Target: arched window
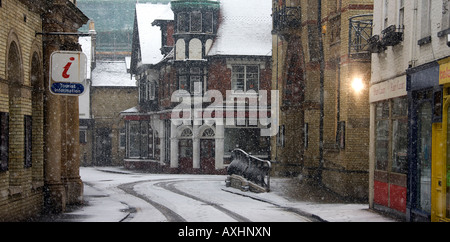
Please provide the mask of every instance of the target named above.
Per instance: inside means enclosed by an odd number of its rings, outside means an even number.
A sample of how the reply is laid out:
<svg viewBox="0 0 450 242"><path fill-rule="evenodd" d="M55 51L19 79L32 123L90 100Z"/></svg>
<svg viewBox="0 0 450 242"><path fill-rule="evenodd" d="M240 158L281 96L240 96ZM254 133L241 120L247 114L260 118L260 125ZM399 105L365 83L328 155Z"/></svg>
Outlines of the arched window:
<svg viewBox="0 0 450 242"><path fill-rule="evenodd" d="M9 47L8 51L7 70L8 89L9 103L9 133L14 135L8 136L8 144L14 144L17 146L23 145L24 141L24 137L18 134L23 134L24 130L24 122L27 122L22 113L21 108L21 87L23 83L22 74L22 61L18 45L15 41L11 41ZM8 163L16 163L23 162L25 168L28 166L26 159L24 161L23 156L9 156ZM6 150L1 152L9 152L7 148Z"/></svg>

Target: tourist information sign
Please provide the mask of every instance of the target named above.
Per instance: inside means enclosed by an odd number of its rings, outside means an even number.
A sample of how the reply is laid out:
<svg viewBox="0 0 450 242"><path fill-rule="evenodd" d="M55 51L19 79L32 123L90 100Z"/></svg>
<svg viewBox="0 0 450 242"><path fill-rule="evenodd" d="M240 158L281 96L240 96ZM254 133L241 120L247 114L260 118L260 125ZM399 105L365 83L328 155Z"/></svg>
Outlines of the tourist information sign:
<svg viewBox="0 0 450 242"><path fill-rule="evenodd" d="M65 95L78 96L84 93L85 87L84 87L86 78L87 62L87 58L85 54L81 52L71 51L57 51L52 53L50 60L50 85L49 85L51 93L58 95Z"/></svg>

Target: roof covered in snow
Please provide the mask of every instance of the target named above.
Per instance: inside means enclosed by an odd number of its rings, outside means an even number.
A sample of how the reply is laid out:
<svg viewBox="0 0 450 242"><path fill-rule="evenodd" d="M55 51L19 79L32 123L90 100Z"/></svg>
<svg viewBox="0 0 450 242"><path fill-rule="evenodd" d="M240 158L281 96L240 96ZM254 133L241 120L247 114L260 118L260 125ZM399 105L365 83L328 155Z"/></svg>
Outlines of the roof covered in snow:
<svg viewBox="0 0 450 242"><path fill-rule="evenodd" d="M127 73L127 68L125 60L123 61L97 61L96 67L92 72L92 86L97 87L103 86L104 87L136 87L136 82L135 77L131 78L131 74Z"/></svg>
<svg viewBox="0 0 450 242"><path fill-rule="evenodd" d="M161 53L160 49L162 46L161 34L161 30L159 26L152 26L153 20L172 20L175 18L169 4L164 4L136 3L136 12L137 24L139 35L139 41L141 52L142 64L156 64L160 62L164 57Z"/></svg>
<svg viewBox="0 0 450 242"><path fill-rule="evenodd" d="M224 55L241 55L268 56L272 56L272 16L272 2L259 0L220 0L221 19L217 35L212 47L207 56Z"/></svg>

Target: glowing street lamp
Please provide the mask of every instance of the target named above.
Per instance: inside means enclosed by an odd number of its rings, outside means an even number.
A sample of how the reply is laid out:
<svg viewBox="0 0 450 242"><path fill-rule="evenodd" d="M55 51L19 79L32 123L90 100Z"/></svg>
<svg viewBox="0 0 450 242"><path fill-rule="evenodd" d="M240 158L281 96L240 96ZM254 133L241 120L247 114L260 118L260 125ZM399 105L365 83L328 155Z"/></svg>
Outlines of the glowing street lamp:
<svg viewBox="0 0 450 242"><path fill-rule="evenodd" d="M354 78L351 84L351 85L353 89L356 93L360 93L365 87L365 86L362 79L360 78Z"/></svg>

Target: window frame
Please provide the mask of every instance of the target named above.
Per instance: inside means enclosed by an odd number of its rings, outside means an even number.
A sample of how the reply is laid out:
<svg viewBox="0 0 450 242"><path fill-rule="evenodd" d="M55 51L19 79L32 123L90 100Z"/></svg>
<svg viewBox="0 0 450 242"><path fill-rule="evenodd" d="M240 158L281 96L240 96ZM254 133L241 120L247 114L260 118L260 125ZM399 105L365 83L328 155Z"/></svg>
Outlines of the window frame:
<svg viewBox="0 0 450 242"><path fill-rule="evenodd" d="M231 72L231 89L233 92L237 92L242 91L245 93L250 90L255 90L253 91L258 92L260 88L260 66L256 64L235 64L237 65L232 65ZM248 83L249 79L253 79L254 77L253 78L248 75L252 75L256 74L256 84L256 88L250 88L248 87ZM248 70L249 67L255 67L257 71L257 73L249 73ZM242 89L237 89L238 80L242 80ZM236 69L239 68L243 68L243 72L237 71Z"/></svg>
<svg viewBox="0 0 450 242"><path fill-rule="evenodd" d="M407 97L403 96L387 100L385 100L375 103L375 152L375 162L374 166L375 170L390 173L404 174L404 175L408 174L408 159L407 154L408 146L404 147L405 151L405 155L404 157L406 160L403 169L401 168L395 169L394 165L395 147L394 147L397 142L395 139L397 138L394 131L394 124L397 120L406 124L406 131L408 128L408 102ZM385 166L379 167L377 156L377 144L379 135L378 124L379 121L387 122L387 152L386 156L387 158ZM398 114L394 112L394 105L396 101L403 102L405 105L402 110L403 113ZM379 105L383 105L380 116L377 114ZM406 140L409 138L406 135ZM405 145L407 143L405 140Z"/></svg>

